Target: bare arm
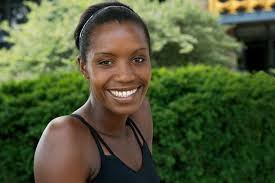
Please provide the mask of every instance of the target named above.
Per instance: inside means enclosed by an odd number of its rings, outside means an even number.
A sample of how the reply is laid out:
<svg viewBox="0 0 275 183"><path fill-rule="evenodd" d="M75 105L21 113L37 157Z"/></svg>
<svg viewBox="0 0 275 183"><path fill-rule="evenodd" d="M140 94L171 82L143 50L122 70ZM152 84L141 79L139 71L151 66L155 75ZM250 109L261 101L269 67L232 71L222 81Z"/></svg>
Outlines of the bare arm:
<svg viewBox="0 0 275 183"><path fill-rule="evenodd" d="M36 150L34 160L34 167L35 183L58 183L62 182L71 183L85 183L87 178L89 174L89 169L87 161L85 159L85 152L82 152L81 147L81 142L79 134L76 133L76 130L72 123L66 122L61 119L56 119L49 123L49 124L42 135Z"/></svg>
<svg viewBox="0 0 275 183"><path fill-rule="evenodd" d="M144 136L145 139L148 145L151 152L152 152L153 131L153 122L151 112L150 104L148 99L146 97L138 111L131 115L130 114L130 118L134 120L138 126Z"/></svg>

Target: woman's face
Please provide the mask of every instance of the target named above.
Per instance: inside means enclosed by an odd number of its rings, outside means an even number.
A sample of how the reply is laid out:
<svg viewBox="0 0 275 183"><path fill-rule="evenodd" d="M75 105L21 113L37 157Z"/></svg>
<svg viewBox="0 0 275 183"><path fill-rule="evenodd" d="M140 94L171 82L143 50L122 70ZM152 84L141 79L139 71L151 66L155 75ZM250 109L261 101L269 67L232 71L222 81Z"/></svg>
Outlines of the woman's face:
<svg viewBox="0 0 275 183"><path fill-rule="evenodd" d="M149 46L146 40L145 34L142 28L134 23L130 22L117 22L115 21L106 23L97 27L93 30L91 43L92 43L87 55L87 61L82 68L89 79L90 86L93 98L93 104L97 107L101 106L102 107L117 114L131 114L138 110L142 102L147 91L151 76L151 68L149 52Z"/></svg>

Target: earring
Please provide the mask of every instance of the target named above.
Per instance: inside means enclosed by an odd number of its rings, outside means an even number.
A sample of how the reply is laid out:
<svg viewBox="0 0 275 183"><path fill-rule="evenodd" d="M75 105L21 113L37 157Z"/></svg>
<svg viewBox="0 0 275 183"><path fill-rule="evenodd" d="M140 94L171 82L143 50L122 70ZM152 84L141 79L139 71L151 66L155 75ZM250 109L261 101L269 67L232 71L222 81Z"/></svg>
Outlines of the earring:
<svg viewBox="0 0 275 183"><path fill-rule="evenodd" d="M88 80L89 80L89 76L85 74L83 76Z"/></svg>

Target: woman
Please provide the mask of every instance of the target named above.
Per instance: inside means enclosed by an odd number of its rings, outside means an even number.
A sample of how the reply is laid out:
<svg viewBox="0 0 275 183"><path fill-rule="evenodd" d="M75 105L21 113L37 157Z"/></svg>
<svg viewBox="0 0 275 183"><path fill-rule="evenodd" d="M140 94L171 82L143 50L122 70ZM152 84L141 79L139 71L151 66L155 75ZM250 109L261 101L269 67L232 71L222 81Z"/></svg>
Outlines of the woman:
<svg viewBox="0 0 275 183"><path fill-rule="evenodd" d="M49 123L42 135L36 150L34 161L34 171L36 183L82 183L86 182L105 183L158 183L159 180L154 167L151 155L152 151L152 122L149 103L145 98L151 75L150 52L150 37L146 26L143 21L132 9L125 5L117 2L95 4L85 10L75 31L75 43L80 52L78 60L80 70L89 83L90 91L90 96L86 103L70 115L56 118Z"/></svg>

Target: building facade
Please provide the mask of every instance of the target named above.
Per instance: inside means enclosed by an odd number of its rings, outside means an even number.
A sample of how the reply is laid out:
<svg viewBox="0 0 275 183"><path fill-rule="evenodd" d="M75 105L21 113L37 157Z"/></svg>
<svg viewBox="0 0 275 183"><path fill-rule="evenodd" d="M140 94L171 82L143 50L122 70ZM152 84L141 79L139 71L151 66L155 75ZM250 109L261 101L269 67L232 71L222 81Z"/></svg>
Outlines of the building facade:
<svg viewBox="0 0 275 183"><path fill-rule="evenodd" d="M275 68L275 0L208 0L208 8L210 12L214 14L219 16L219 20L221 24L231 25L229 31L231 35L235 37L245 45L241 54L238 60L240 69L243 69L251 71L256 71L260 70L269 71L271 68Z"/></svg>

